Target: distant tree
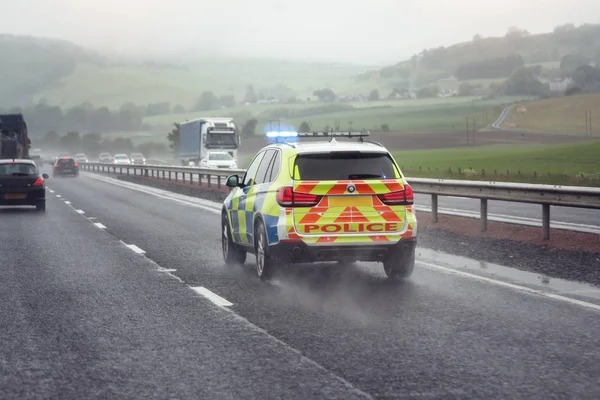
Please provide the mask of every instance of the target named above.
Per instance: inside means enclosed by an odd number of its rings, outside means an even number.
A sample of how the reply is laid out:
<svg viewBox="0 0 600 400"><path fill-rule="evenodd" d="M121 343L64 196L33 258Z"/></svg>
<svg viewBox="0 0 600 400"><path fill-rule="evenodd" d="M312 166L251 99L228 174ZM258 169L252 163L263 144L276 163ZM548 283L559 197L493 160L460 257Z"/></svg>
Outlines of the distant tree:
<svg viewBox="0 0 600 400"><path fill-rule="evenodd" d="M381 125L381 131L384 132L390 132L390 128L388 124L386 123L382 124Z"/></svg>
<svg viewBox="0 0 600 400"><path fill-rule="evenodd" d="M169 148L175 152L178 152L180 148L180 124L178 123L173 123L174 126L167 136L167 139L170 143Z"/></svg>
<svg viewBox="0 0 600 400"><path fill-rule="evenodd" d="M255 93L253 85L251 84L252 85L248 85L244 98L244 102L252 104L256 103L258 99Z"/></svg>
<svg viewBox="0 0 600 400"><path fill-rule="evenodd" d="M197 99L193 108L194 111L203 111L215 109L219 106L219 102L217 98L212 91L204 91L201 96Z"/></svg>
<svg viewBox="0 0 600 400"><path fill-rule="evenodd" d="M564 56L561 60L560 65L560 69L566 74L571 74L580 67L585 65L589 65L590 60L583 56L578 54L571 54Z"/></svg>
<svg viewBox="0 0 600 400"><path fill-rule="evenodd" d="M181 104L177 104L173 109L172 112L175 114L181 114L186 112L186 109Z"/></svg>
<svg viewBox="0 0 600 400"><path fill-rule="evenodd" d="M377 89L372 89L370 93L368 99L371 101L376 101L380 99L379 92Z"/></svg>
<svg viewBox="0 0 600 400"><path fill-rule="evenodd" d="M584 65L575 70L572 76L575 85L579 87L584 91L588 91L588 92L600 90L600 68L589 66L591 65Z"/></svg>
<svg viewBox="0 0 600 400"><path fill-rule="evenodd" d="M505 91L507 95L525 95L542 96L548 93L549 88L537 79L534 75L532 68L522 67L515 70L508 80L506 82L506 87Z"/></svg>
<svg viewBox="0 0 600 400"><path fill-rule="evenodd" d="M66 135L60 138L60 146L70 152L76 152L81 150L82 144L80 134L77 132L68 132Z"/></svg>
<svg viewBox="0 0 600 400"><path fill-rule="evenodd" d="M308 122L306 121L302 121L302 122L298 128L298 131L301 132L309 132L310 130L310 126Z"/></svg>
<svg viewBox="0 0 600 400"><path fill-rule="evenodd" d="M241 132L244 137L251 137L255 135L256 131L256 127L258 123L257 119L255 118L249 118L245 123L242 128L242 132Z"/></svg>
<svg viewBox="0 0 600 400"><path fill-rule="evenodd" d="M477 34L473 36L473 40L474 42L478 42L478 41L482 40L482 36L479 34Z"/></svg>
<svg viewBox="0 0 600 400"><path fill-rule="evenodd" d="M133 130L140 129L142 125L143 115L142 110L132 102L128 102L119 107L119 117L120 127L126 130Z"/></svg>
<svg viewBox="0 0 600 400"><path fill-rule="evenodd" d="M336 96L334 92L329 88L326 88L322 89L316 90L313 92L313 96L316 96L320 101L327 102L332 102L335 100Z"/></svg>

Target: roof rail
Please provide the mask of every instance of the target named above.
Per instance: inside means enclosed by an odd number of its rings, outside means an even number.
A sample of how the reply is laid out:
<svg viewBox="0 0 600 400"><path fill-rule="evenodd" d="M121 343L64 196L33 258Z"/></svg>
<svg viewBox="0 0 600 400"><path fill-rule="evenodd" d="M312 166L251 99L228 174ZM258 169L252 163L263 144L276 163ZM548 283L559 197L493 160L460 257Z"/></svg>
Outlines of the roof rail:
<svg viewBox="0 0 600 400"><path fill-rule="evenodd" d="M369 143L377 145L381 147L386 147L384 146L379 142L369 140L365 140L361 137L360 139L359 137L359 142L363 143L361 142Z"/></svg>

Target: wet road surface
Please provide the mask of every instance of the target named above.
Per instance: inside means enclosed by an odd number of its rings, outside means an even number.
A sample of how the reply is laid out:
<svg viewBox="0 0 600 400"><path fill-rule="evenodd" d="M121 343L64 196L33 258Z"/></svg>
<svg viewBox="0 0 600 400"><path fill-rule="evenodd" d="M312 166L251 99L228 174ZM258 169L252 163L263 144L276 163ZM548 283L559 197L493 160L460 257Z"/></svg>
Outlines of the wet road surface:
<svg viewBox="0 0 600 400"><path fill-rule="evenodd" d="M403 283L387 282L380 264L360 263L347 267L328 264L291 267L278 273L272 284L261 283L253 271L254 261L250 256L245 267L225 267L220 254L219 210L202 201L133 185L83 173L79 178L49 179L48 213L3 211L0 216L12 229L1 229L0 253L9 255L0 269L4 323L0 329L3 362L0 391L23 397L41 397L42 392L68 396L164 397L267 398L486 398L594 398L600 396L600 297L595 289L581 285L526 277L497 266L488 266L421 249L414 277Z"/></svg>

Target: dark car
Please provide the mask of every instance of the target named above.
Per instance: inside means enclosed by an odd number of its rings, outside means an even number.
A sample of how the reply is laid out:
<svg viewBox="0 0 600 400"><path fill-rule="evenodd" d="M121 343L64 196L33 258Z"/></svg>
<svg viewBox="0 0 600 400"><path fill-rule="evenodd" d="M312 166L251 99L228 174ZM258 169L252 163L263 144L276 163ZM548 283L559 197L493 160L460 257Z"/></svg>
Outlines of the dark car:
<svg viewBox="0 0 600 400"><path fill-rule="evenodd" d="M40 174L38 168L32 160L24 159L17 159L15 160L0 160L0 206L26 206L24 205L36 206L38 211L45 211L46 207L46 189L44 179L48 178L48 174Z"/></svg>
<svg viewBox="0 0 600 400"><path fill-rule="evenodd" d="M54 165L53 174L54 177L59 176L63 176L67 175L72 176L79 176L79 166L77 162L73 158L69 157L65 157L63 158L59 158Z"/></svg>

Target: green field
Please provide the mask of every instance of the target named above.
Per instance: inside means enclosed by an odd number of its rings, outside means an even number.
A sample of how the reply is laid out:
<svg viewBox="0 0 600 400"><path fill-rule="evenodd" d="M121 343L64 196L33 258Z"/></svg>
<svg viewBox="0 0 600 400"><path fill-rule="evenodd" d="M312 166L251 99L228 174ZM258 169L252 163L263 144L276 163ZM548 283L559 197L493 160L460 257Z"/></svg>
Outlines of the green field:
<svg viewBox="0 0 600 400"><path fill-rule="evenodd" d="M593 136L600 137L600 93L584 94L539 100L520 103L513 108L503 124L504 128L522 131L568 134L585 136L585 110L592 110L592 124ZM519 113L517 108L525 108Z"/></svg>
<svg viewBox="0 0 600 400"><path fill-rule="evenodd" d="M413 177L445 178L479 180L491 180L521 182L600 186L600 139L596 141L565 145L541 146L494 146L436 150L394 152L395 159L401 165L406 176Z"/></svg>

